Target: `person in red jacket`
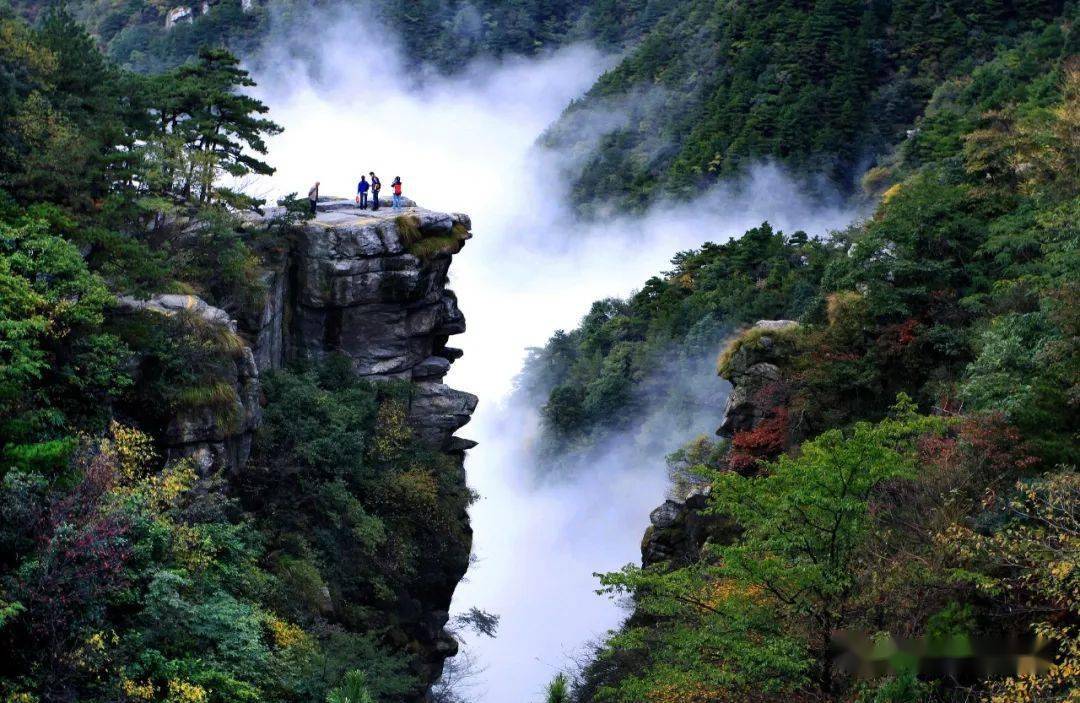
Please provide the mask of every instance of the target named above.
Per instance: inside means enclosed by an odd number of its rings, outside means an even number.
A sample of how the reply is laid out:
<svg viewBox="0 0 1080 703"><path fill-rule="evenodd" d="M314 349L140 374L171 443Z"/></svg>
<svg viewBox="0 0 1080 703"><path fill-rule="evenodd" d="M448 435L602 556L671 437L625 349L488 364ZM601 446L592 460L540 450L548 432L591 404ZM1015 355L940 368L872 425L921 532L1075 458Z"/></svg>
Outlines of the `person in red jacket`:
<svg viewBox="0 0 1080 703"><path fill-rule="evenodd" d="M402 182L400 177L395 177L392 183L393 194L392 199L392 206L394 209L398 209L402 207L402 188L403 190Z"/></svg>

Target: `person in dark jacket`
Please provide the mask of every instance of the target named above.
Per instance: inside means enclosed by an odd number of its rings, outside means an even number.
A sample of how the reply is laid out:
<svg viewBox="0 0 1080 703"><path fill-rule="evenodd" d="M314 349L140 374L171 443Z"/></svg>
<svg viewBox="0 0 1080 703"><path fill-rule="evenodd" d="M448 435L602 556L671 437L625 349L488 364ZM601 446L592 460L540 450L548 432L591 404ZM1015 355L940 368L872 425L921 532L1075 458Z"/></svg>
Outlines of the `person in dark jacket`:
<svg viewBox="0 0 1080 703"><path fill-rule="evenodd" d="M392 207L399 210L402 206L402 194L403 186L400 177L395 177L392 183Z"/></svg>
<svg viewBox="0 0 1080 703"><path fill-rule="evenodd" d="M381 180L376 176L374 172L370 172L370 184L372 203L372 209L377 211L380 208L379 195L381 188Z"/></svg>
<svg viewBox="0 0 1080 703"><path fill-rule="evenodd" d="M358 184L356 201L360 209L367 209L368 205L368 193L370 185L365 176L362 175Z"/></svg>
<svg viewBox="0 0 1080 703"><path fill-rule="evenodd" d="M316 181L312 188L309 191L308 196L310 207L310 211L311 217L315 217L317 210L317 204L319 196L320 181Z"/></svg>

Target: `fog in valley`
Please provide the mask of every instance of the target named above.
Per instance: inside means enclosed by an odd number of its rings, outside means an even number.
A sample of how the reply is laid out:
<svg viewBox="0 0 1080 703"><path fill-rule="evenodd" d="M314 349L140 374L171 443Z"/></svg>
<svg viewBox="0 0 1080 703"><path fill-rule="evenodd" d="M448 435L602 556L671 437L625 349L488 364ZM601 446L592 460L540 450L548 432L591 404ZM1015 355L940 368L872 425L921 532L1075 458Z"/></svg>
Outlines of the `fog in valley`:
<svg viewBox="0 0 1080 703"><path fill-rule="evenodd" d="M469 484L482 496L471 510L476 561L455 596L456 611L476 606L502 616L497 639L468 635L466 645L485 670L473 681L472 700L503 703L538 701L543 685L591 640L617 625L623 615L616 605L595 594L595 573L639 560L639 543L651 509L662 501L668 484L662 455L701 431L711 432L718 423L724 387L705 362L698 386L704 399L700 416L662 431L671 438L662 449L635 436L616 438L600 460L556 478L540 481L528 453L536 433L536 409L510 404L509 396L528 347L542 345L555 329L574 327L595 299L625 295L665 268L674 252L733 237L765 220L786 231L802 229L814 234L846 225L854 216L847 209L804 196L778 169L763 164L741 182L717 188L691 205L655 203L645 216L620 216L589 224L576 223L565 206L566 186L558 169L566 155L546 153L534 146L539 135L613 60L586 46L573 47L533 60L478 61L455 77L408 78L397 40L365 19L364 12L340 12L321 17L316 47L311 31L281 32L272 54L247 59L259 84L256 92L286 131L269 143L269 161L279 169L273 180L250 184L249 191L271 198L293 191L303 194L318 179L324 195L353 196L359 175L375 170L386 184L401 175L407 195L430 209L466 212L472 216L474 238L454 261L449 275L468 321L468 332L450 342L466 351L446 381L481 397L473 422L458 434L481 442L467 457ZM618 124L618 115L606 114L592 128L598 133ZM299 46L318 52L315 60L293 58ZM663 418L650 418L651 427L662 426Z"/></svg>

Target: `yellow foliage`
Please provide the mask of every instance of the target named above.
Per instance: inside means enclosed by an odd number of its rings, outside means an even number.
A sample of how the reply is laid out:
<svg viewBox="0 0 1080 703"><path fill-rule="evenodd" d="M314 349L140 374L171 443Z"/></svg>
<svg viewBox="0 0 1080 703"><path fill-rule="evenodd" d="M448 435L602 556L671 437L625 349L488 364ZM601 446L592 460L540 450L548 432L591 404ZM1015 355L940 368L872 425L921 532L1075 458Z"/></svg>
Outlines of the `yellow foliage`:
<svg viewBox="0 0 1080 703"><path fill-rule="evenodd" d="M884 191L881 198L883 203L887 203L897 195L902 189L902 184L897 183L893 185Z"/></svg>
<svg viewBox="0 0 1080 703"><path fill-rule="evenodd" d="M700 588L696 598L707 607L714 610L718 609L726 602L735 599L761 602L765 601L765 593L763 588L757 585L741 583L732 579L719 579L708 583Z"/></svg>
<svg viewBox="0 0 1080 703"><path fill-rule="evenodd" d="M201 686L184 681L178 680L170 680L168 684L169 694L167 699L168 703L206 703L208 699L207 691Z"/></svg>
<svg viewBox="0 0 1080 703"><path fill-rule="evenodd" d="M206 536L196 526L178 523L172 526L173 549L176 560L188 570L194 573L198 573L209 567L214 561L213 541Z"/></svg>
<svg viewBox="0 0 1080 703"><path fill-rule="evenodd" d="M113 421L110 425L110 433L112 437L111 449L114 453L121 478L124 483L132 483L145 475L148 469L156 459L156 454L153 449L153 441L150 436L138 430Z"/></svg>
<svg viewBox="0 0 1080 703"><path fill-rule="evenodd" d="M397 400L388 400L383 402L379 409L376 422L376 431L373 446L377 458L384 460L391 460L398 457L411 437L411 430L407 423L407 413L404 404Z"/></svg>
<svg viewBox="0 0 1080 703"><path fill-rule="evenodd" d="M106 645L104 633L99 632L94 632L86 641L86 648L91 651L98 652L104 652Z"/></svg>
<svg viewBox="0 0 1080 703"><path fill-rule="evenodd" d="M122 682L122 690L127 697L136 700L152 701L155 697L155 689L151 681L139 682L124 678Z"/></svg>
<svg viewBox="0 0 1080 703"><path fill-rule="evenodd" d="M827 298L827 316L830 326L835 326L843 324L855 318L860 319L863 314L863 296L856 291L843 291L829 294Z"/></svg>
<svg viewBox="0 0 1080 703"><path fill-rule="evenodd" d="M277 618L270 618L266 624L272 641L275 646L283 649L306 644L310 641L306 632L299 626Z"/></svg>
<svg viewBox="0 0 1080 703"><path fill-rule="evenodd" d="M691 272L685 272L680 275L671 279L671 282L685 290L692 291L695 289L695 281Z"/></svg>
<svg viewBox="0 0 1080 703"><path fill-rule="evenodd" d="M396 476L396 487L412 501L427 505L433 505L437 502L438 486L435 477L431 472L420 468L412 468Z"/></svg>
<svg viewBox="0 0 1080 703"><path fill-rule="evenodd" d="M5 700L5 703L38 703L39 699L36 695L28 692L17 692L8 695Z"/></svg>

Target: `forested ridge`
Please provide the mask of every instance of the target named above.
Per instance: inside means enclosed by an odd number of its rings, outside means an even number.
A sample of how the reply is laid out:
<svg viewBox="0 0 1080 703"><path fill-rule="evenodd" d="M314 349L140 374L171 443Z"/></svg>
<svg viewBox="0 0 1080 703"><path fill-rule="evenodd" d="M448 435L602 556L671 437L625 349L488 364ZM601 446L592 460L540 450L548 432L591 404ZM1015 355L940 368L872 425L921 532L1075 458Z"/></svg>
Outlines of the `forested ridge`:
<svg viewBox="0 0 1080 703"><path fill-rule="evenodd" d="M416 699L430 683L420 649L400 625L400 594L445 582L444 572L464 572L470 547L464 509L471 498L452 459L419 441L406 421L407 383L373 385L356 378L349 360L333 358L263 374L260 398L238 398L237 370L252 364L248 340L233 327L198 313L206 305L216 306L218 317L248 318L267 296L265 273L287 252L302 207L287 197L280 217L255 226L243 216L262 204L220 185L226 177L274 172L264 160L265 138L280 131L262 104L242 92L253 84L234 56L221 49L204 49L186 64L157 75L131 74L104 57L89 34L64 11L49 11L33 27L8 10L0 11L0 653L0 699L12 702L164 701L191 703L254 701L395 701ZM262 417L250 459L239 475L207 468L164 447L165 428L182 416L236 433L260 404ZM135 304L152 293L185 294L186 308L166 314Z"/></svg>
<svg viewBox="0 0 1080 703"><path fill-rule="evenodd" d="M668 457L677 500L656 512L643 544L645 563L600 576L601 591L632 602L632 614L622 628L597 645L593 661L551 683L549 701L1073 701L1080 692L1080 576L1078 445L1077 285L1080 200L1080 68L1072 15L1016 36L986 62L937 86L912 133L867 176L883 194L871 217L844 230L814 237L761 225L729 241L678 253L669 271L647 281L632 297L597 301L577 329L558 333L527 363L518 391L542 407L541 452L585 454L610 442L629 442L655 407L676 407L687 379L672 380L670 358L691 360L693 350L707 344L718 359L716 373L735 384L727 414L715 418L721 437L702 436ZM979 668L980 642L1042 642L1042 667ZM846 643L862 642L863 666L836 658Z"/></svg>
<svg viewBox="0 0 1080 703"><path fill-rule="evenodd" d="M621 206L640 207L662 196L689 197L765 158L781 162L798 173L824 177L848 192L855 192L864 169L904 138L941 82L967 74L1030 28L1039 31L1063 12L1063 2L1026 3L831 0L824 2L685 2L672 3L629 48L627 55L550 129L545 142L573 152L574 197L586 212L610 200ZM589 126L614 105L628 114L623 124L599 132Z"/></svg>
<svg viewBox="0 0 1080 703"><path fill-rule="evenodd" d="M848 195L860 195L863 172L919 128L924 109L940 86L968 74L1028 31L1038 32L1059 22L1072 4L1059 0L996 2L984 0L771 0L764 2L689 0L570 3L562 0L409 0L402 2L341 3L254 2L245 10L237 0L192 5L193 19L165 29L165 13L184 4L134 0L120 5L100 0L78 0L68 5L76 16L87 23L107 53L122 65L140 71L166 71L194 56L203 45L226 47L254 59L262 48L284 49L308 60L313 77L319 74L318 46L294 40L341 10L354 10L356 20L386 27L397 35L409 70L454 73L478 57L542 54L579 41L592 44L616 56L615 65L549 129L540 142L567 157L565 177L572 185L572 200L580 213L598 215L612 208L638 210L661 198L687 199L763 160L776 160L811 182L822 177ZM34 0L14 0L26 16L37 16L47 4ZM870 196L879 194L876 181L866 184Z"/></svg>

